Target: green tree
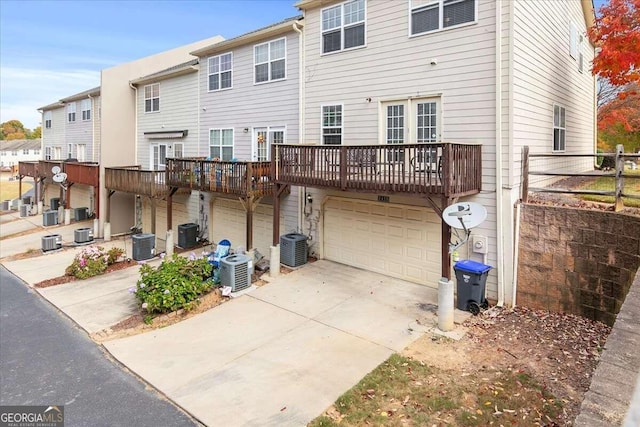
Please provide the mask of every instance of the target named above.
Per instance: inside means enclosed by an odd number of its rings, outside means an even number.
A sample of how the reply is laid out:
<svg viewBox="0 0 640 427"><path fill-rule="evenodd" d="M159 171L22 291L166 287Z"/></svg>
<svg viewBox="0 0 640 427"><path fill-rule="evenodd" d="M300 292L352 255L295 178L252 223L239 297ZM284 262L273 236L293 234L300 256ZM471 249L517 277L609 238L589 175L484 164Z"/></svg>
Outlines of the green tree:
<svg viewBox="0 0 640 427"><path fill-rule="evenodd" d="M30 139L37 139L41 138L42 130L41 126L38 126L31 132L29 140Z"/></svg>

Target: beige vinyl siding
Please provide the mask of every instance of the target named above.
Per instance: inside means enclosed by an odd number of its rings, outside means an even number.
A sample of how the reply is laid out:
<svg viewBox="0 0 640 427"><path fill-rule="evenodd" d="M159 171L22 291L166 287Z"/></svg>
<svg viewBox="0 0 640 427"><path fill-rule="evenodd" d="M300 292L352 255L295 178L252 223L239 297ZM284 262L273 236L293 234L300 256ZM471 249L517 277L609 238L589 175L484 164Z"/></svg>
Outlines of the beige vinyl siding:
<svg viewBox="0 0 640 427"><path fill-rule="evenodd" d="M51 110L52 116L52 127L49 129L43 127L42 130L43 149L42 156L42 160L44 158L46 147L61 147L63 157L66 152L65 140L66 122L65 107L61 107ZM53 148L51 151L53 157ZM57 161L61 159L53 159Z"/></svg>
<svg viewBox="0 0 640 427"><path fill-rule="evenodd" d="M174 244L178 245L178 226L185 223L199 223L198 218L198 198L181 195L173 196L172 207L172 223ZM167 205L165 200L155 200L156 220L156 240L166 241L167 223ZM144 233L151 233L151 214L152 216L151 202L148 197L144 197L142 203L143 207L142 222Z"/></svg>
<svg viewBox="0 0 640 427"><path fill-rule="evenodd" d="M93 199L91 195L92 191L90 186L79 184L75 184L66 191L70 191L70 206L67 206L67 208L71 208L88 207L90 212L94 212L94 207L92 204ZM71 214L73 215L73 211Z"/></svg>
<svg viewBox="0 0 640 427"><path fill-rule="evenodd" d="M142 165L143 169L151 169L151 145L158 143L166 144L172 147L174 143L183 143L183 157L198 155L198 82L197 71L188 74L159 81L160 89L160 111L151 113L145 113L144 84L139 85L137 93L138 100L137 105L138 128L137 133L138 146L137 155L137 164ZM147 132L173 131L176 130L188 130L188 134L185 138L165 139L153 139L143 134ZM168 151L168 157L171 157L172 149Z"/></svg>
<svg viewBox="0 0 640 427"><path fill-rule="evenodd" d="M555 103L566 108L566 153L591 153L594 149L594 87L590 67L595 52L585 36L580 48L584 58L583 73L578 71L578 60L570 57L570 25L575 23L579 34L586 34L586 25L580 1L531 2L521 1L514 3L513 102L513 183L519 183L520 167L520 151L522 146L528 145L533 153L551 153L553 146L553 107ZM546 168L583 170L592 166L592 161L583 162L547 161Z"/></svg>
<svg viewBox="0 0 640 427"><path fill-rule="evenodd" d="M92 99L92 117L93 139L92 144L87 146L87 160L100 163L101 135L101 96L97 96Z"/></svg>

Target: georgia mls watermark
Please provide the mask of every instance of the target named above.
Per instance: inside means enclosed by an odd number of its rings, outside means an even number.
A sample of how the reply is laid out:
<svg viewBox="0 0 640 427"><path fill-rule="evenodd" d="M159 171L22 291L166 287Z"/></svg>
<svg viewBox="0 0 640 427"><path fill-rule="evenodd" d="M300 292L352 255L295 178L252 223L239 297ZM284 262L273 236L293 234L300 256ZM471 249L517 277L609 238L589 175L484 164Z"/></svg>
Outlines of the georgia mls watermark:
<svg viewBox="0 0 640 427"><path fill-rule="evenodd" d="M64 427L64 406L0 406L0 427Z"/></svg>

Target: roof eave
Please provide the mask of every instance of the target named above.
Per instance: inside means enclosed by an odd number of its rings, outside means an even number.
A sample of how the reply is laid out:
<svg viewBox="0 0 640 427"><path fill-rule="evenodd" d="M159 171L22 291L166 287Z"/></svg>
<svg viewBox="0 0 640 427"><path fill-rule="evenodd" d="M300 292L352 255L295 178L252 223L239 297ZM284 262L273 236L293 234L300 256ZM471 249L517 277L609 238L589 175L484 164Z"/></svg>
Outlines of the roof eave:
<svg viewBox="0 0 640 427"><path fill-rule="evenodd" d="M190 66L174 70L158 73L151 76L143 77L129 81L132 85L136 85L147 84L172 78L193 73L199 70L199 65L192 65Z"/></svg>

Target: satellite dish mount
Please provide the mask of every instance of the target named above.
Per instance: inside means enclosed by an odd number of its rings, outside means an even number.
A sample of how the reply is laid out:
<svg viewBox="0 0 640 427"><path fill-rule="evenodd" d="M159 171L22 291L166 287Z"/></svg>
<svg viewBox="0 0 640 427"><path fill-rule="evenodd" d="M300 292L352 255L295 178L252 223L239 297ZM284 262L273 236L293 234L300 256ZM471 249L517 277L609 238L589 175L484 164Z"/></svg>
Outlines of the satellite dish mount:
<svg viewBox="0 0 640 427"><path fill-rule="evenodd" d="M52 167L52 173L54 174L52 178L54 182L59 183L62 188L66 191L67 187L66 178L67 180L67 174L61 171L61 169L59 166L56 166Z"/></svg>
<svg viewBox="0 0 640 427"><path fill-rule="evenodd" d="M482 223L487 218L487 211L481 204L472 202L461 202L450 205L442 211L442 219L451 227L456 238L455 242L449 244L449 252L450 254L468 241L471 233L471 229L476 227ZM462 235L460 232L462 229Z"/></svg>

